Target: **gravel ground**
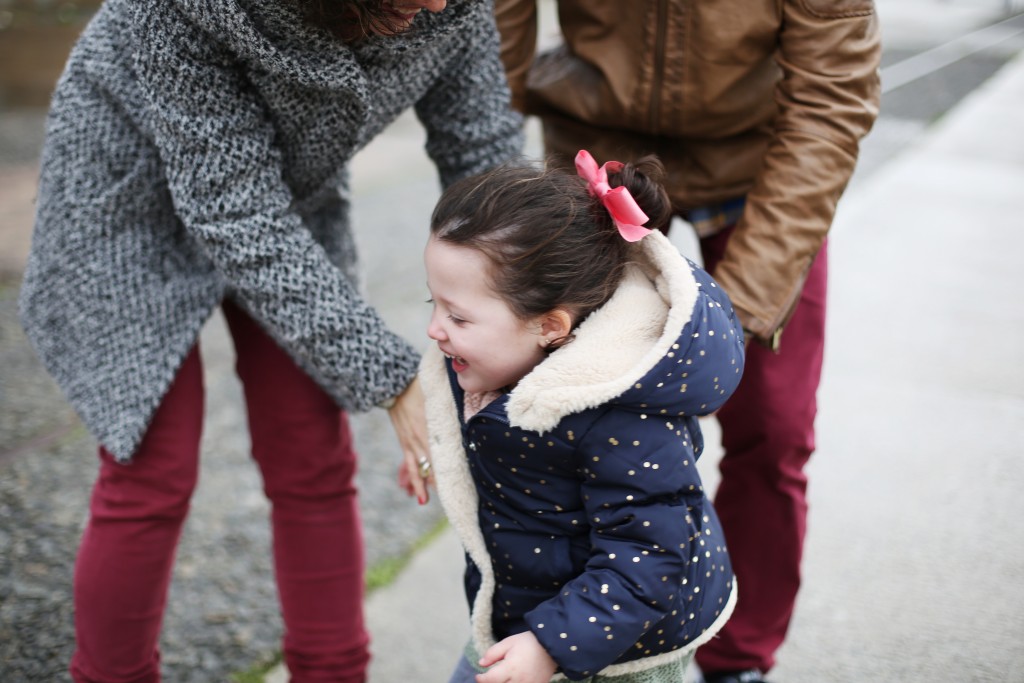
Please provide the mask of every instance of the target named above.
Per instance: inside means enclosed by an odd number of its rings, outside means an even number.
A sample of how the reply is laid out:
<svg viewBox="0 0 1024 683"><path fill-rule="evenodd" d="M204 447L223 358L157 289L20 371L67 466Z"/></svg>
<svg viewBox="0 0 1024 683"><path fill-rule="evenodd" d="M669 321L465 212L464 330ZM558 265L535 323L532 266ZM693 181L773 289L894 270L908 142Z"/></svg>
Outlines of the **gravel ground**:
<svg viewBox="0 0 1024 683"><path fill-rule="evenodd" d="M74 558L85 517L90 486L95 476L95 444L40 365L23 334L16 317L17 277L0 282L0 681L8 683L69 681L66 669L73 647L73 611L71 593ZM202 338L208 397L200 482L179 548L161 642L164 680L183 683L223 681L276 655L281 629L269 550L268 508L257 471L249 457L240 386L232 371L233 351L219 314L205 327ZM442 519L437 504L421 508L394 483L399 449L383 410L352 418L361 467L358 476L369 566L407 554L418 540ZM0 126L0 164L32 162L41 136L41 116L26 114L8 117L5 111Z"/></svg>
<svg viewBox="0 0 1024 683"><path fill-rule="evenodd" d="M8 282L0 292L0 367L4 368L0 382L0 444L0 637L0 682L69 681L65 669L73 647L71 584L74 558L95 472L95 441L81 427L29 349L15 317L15 284ZM162 641L165 680L201 683L228 680L231 673L246 669L276 654L281 631L269 554L268 504L262 494L257 471L249 459L239 385L231 373L232 352L220 320L216 317L204 332L203 347L209 367L207 381L209 412L205 430L201 479L180 545ZM439 507L420 508L405 498L393 481L397 457L384 415L357 416L354 426L362 457L359 479L369 565L403 555L441 519Z"/></svg>

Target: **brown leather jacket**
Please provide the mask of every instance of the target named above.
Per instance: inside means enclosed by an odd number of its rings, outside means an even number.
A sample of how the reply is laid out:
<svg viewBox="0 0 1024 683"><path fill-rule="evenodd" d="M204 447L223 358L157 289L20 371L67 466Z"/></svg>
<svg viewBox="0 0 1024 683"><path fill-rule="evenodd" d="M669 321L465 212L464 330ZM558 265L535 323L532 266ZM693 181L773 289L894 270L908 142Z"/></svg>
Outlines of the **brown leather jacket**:
<svg viewBox="0 0 1024 683"><path fill-rule="evenodd" d="M543 117L546 151L570 158L580 149L588 149L598 161L632 159L655 152L667 166L669 192L679 213L746 196L746 205L714 276L730 295L745 329L763 343L774 345L797 300L807 272L830 227L838 201L855 167L859 140L868 132L878 113L880 38L873 0L562 0L557 3L564 45L536 56L537 8L535 0L496 0L496 15L502 38L502 53L517 109Z"/></svg>

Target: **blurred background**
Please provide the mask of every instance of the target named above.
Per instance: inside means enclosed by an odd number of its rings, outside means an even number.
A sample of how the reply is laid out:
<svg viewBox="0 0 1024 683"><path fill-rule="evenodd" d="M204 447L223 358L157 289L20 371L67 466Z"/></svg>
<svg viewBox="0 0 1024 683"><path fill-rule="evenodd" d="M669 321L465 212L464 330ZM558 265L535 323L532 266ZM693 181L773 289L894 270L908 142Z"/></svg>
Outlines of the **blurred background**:
<svg viewBox="0 0 1024 683"><path fill-rule="evenodd" d="M0 62L4 67L0 82L0 90L4 107L46 107L54 83L61 71L67 54L82 28L100 5L100 0L4 0L0 5L0 33L4 37L0 45Z"/></svg>
<svg viewBox="0 0 1024 683"><path fill-rule="evenodd" d="M891 294L914 270L913 259L895 260L921 250L922 227L908 226L903 239L880 229L887 206L879 186L896 186L911 173L925 173L917 157L954 111L1010 70L1024 74L1024 0L876 0L884 36L882 113L864 145L857 173L844 200L832 240L833 280L829 354L822 388L819 447L811 466L811 513L805 588L774 681L1024 681L1024 568L1022 506L1024 431L1022 278L1009 261L1024 231L1018 203L997 205L1000 234L971 224L944 242L943 267L959 266L967 246L992 258L970 261L976 268L956 277L994 278L993 295L999 302L943 309ZM75 551L95 470L95 445L35 358L16 320L16 297L30 240L34 197L48 98L74 39L99 5L98 0L0 0L0 682L63 681L72 646L71 578ZM208 396L201 479L179 552L162 645L166 681L259 681L275 661L281 629L269 559L266 503L251 461L232 351L221 319L214 315L202 334ZM404 116L355 158L353 169L354 213L367 295L397 331L423 347L428 309L420 256L430 211L440 191L435 171L423 151L423 132L412 116ZM354 418L371 591L386 592L407 562L445 533L439 505L416 506L394 484L399 455L385 415L378 411ZM400 627L370 615L378 650L397 664L376 663L372 683L447 680L448 668L423 655L419 677L403 656ZM967 346L956 336L956 355L917 353L922 338L944 347L934 319L953 317L977 334ZM436 610L425 625L407 617L444 662L454 661L462 631L449 649L447 623ZM903 317L896 332L861 325L870 309L885 303L929 318ZM1003 129L971 131L1004 138L1019 152L1023 107L1000 120ZM542 43L558 41L552 1L542 0ZM696 249L685 224L672 231L681 250L696 259ZM710 447L700 466L710 488L715 485L716 450ZM989 388L982 400L961 401L968 377ZM944 185L935 181L917 201L940 206ZM966 198L982 221L993 207L984 194ZM448 611L460 625L466 614L456 587ZM528 153L540 154L537 126L528 122ZM452 554L448 579L457 584L461 557ZM707 442L717 443L716 425L706 421ZM930 244L922 251L935 258L939 248Z"/></svg>

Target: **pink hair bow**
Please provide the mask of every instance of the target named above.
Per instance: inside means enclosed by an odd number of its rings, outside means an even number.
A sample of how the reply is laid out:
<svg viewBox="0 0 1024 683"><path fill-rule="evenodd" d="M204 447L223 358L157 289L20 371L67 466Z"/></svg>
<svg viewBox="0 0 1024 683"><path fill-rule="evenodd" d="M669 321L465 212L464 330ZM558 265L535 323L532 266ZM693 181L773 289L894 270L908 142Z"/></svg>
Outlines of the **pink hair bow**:
<svg viewBox="0 0 1024 683"><path fill-rule="evenodd" d="M642 227L650 218L640 208L626 187L610 188L608 181L608 171L617 172L625 166L619 161L609 161L600 167L589 152L581 149L576 156L575 163L578 174L587 181L589 190L592 195L599 198L611 216L622 237L629 242L637 242L652 231Z"/></svg>

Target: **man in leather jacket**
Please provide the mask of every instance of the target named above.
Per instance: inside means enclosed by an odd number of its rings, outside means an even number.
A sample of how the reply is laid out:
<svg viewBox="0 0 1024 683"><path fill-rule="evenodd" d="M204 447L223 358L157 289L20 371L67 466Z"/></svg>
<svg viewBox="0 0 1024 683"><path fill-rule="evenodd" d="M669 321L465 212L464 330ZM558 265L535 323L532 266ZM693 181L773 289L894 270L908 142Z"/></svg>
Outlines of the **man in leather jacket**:
<svg viewBox="0 0 1024 683"><path fill-rule="evenodd" d="M741 593L735 614L718 637L697 652L706 681L759 681L773 665L775 652L784 639L797 596L806 519L806 464L814 448L814 417L823 356L827 267L826 238L838 202L854 169L860 141L878 115L880 34L873 0L781 0L696 2L692 0L557 0L563 44L537 55L537 0L496 0L496 15L502 38L502 54L517 109L541 117L546 151L567 164L581 148L603 159L631 160L652 152L666 165L673 208L697 230L706 267L730 295L749 342L744 379L730 401L718 412L725 451L715 503L722 518Z"/></svg>

